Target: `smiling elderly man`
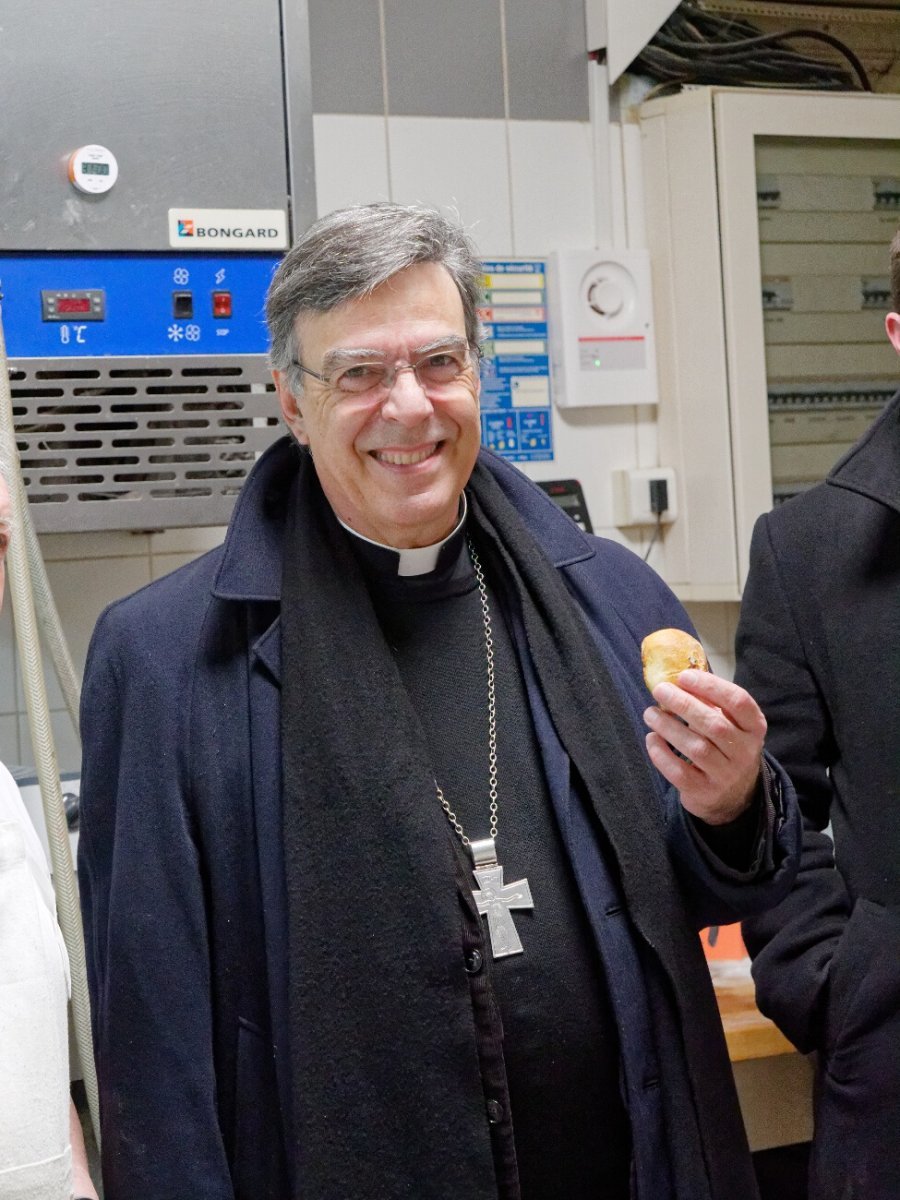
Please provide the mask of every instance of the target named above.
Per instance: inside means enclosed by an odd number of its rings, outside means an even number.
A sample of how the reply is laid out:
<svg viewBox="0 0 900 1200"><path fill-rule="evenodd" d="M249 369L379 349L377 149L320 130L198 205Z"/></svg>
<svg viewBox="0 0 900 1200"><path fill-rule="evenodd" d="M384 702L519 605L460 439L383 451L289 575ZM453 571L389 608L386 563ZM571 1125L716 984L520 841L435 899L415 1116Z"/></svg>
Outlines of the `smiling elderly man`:
<svg viewBox="0 0 900 1200"><path fill-rule="evenodd" d="M694 671L656 689L653 708L641 683L640 640L655 627L690 625L675 599L649 568L620 546L587 536L515 469L479 447L478 263L463 231L433 211L377 203L322 218L283 259L267 298L275 383L289 434L259 461L238 500L224 546L106 611L94 637L85 684L81 872L96 1028L107 1200L347 1198L747 1200L756 1194L715 1005L696 929L778 902L796 870L797 819L788 781L761 758L764 722L752 698L731 683Z"/></svg>

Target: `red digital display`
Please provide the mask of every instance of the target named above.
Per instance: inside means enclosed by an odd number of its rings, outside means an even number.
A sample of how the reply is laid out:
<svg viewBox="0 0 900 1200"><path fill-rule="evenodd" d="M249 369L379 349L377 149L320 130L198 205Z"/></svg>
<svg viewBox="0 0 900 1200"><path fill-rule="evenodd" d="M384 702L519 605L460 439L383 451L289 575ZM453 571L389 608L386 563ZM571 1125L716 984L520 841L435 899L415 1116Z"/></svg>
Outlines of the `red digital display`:
<svg viewBox="0 0 900 1200"><path fill-rule="evenodd" d="M60 314L79 314L91 312L91 303L89 297L59 297L56 302L56 311Z"/></svg>

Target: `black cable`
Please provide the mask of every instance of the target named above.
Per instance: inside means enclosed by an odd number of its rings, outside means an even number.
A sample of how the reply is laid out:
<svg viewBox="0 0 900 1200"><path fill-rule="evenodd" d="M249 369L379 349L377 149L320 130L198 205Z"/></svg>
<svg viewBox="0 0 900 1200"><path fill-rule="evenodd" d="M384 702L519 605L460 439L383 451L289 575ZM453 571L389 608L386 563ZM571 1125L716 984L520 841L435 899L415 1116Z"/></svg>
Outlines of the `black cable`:
<svg viewBox="0 0 900 1200"><path fill-rule="evenodd" d="M648 47L634 64L636 68L658 80L669 82L687 83L699 81L729 85L786 86L814 87L820 89L847 89L847 79L844 74L829 70L822 64L806 63L797 65L796 60L788 59L777 62L761 62L753 58L729 60L716 63L714 67L704 70L704 64L688 64L684 60Z"/></svg>
<svg viewBox="0 0 900 1200"><path fill-rule="evenodd" d="M856 55L844 42L830 34L820 31L806 28L778 33L764 34L730 43L708 43L684 42L671 38L666 34L664 25L654 41L675 52L698 53L712 54L717 57L730 55L752 48L776 44L784 41L800 39L822 41L836 49L850 62L856 72L863 90L872 91L872 87L862 63Z"/></svg>
<svg viewBox="0 0 900 1200"><path fill-rule="evenodd" d="M716 69L722 61L737 60L757 60L761 63L769 62L773 55L788 59L800 66L813 66L819 69L837 71L843 69L818 59L808 59L786 48L783 49L776 45L764 59L754 49L738 50L727 53L716 53L714 60L710 60L703 52L702 48L698 47L696 52L689 55L677 52L664 43L653 40L641 54L655 54L695 70L698 65Z"/></svg>
<svg viewBox="0 0 900 1200"><path fill-rule="evenodd" d="M662 525L662 514L658 514L656 523L652 537L642 561L646 563L661 531Z"/></svg>
<svg viewBox="0 0 900 1200"><path fill-rule="evenodd" d="M733 18L726 19L699 11L688 4L683 4L663 26L663 30L677 36L678 31L685 31L693 35L694 39L698 41L718 40L725 42L734 41L733 33L742 34L748 37L758 36L760 31L750 24Z"/></svg>
<svg viewBox="0 0 900 1200"><path fill-rule="evenodd" d="M713 70L705 70L683 64L662 67L649 56L643 56L632 65L636 71L661 81L683 84L697 83L731 85L796 87L835 90L846 90L849 84L845 75L823 76L810 74L808 70L801 71L796 68L789 72L769 71L756 66L737 66L730 64L720 64Z"/></svg>
<svg viewBox="0 0 900 1200"><path fill-rule="evenodd" d="M832 90L856 87L872 92L872 88L865 69L856 54L842 41L830 34L808 28L765 34L747 22L702 12L689 0L684 1L634 61L633 68L669 85L691 83L715 83L740 86L784 86ZM789 48L786 43L798 39L824 42L841 54L856 76L839 63L808 57ZM758 53L763 49L770 51L764 57Z"/></svg>
<svg viewBox="0 0 900 1200"><path fill-rule="evenodd" d="M836 66L815 60L805 59L790 52L774 49L766 59L759 58L754 50L749 50L717 55L715 61L705 60L702 55L682 57L664 47L650 46L642 55L642 60L654 61L676 65L681 70L688 69L695 77L702 76L708 80L737 69L764 75L786 75L789 81L803 74L812 74L842 82L846 86L850 82L846 73Z"/></svg>

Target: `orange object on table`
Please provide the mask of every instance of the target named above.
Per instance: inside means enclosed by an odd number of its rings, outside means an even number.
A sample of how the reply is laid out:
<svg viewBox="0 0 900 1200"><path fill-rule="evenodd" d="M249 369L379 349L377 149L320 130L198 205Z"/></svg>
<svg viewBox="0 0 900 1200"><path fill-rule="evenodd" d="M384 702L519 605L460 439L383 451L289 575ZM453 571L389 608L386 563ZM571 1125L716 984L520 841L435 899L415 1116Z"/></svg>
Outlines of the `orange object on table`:
<svg viewBox="0 0 900 1200"><path fill-rule="evenodd" d="M703 929L701 939L710 968L730 1059L735 1062L795 1053L795 1049L769 1018L762 1015L756 1006L754 985L749 973L749 960L738 924Z"/></svg>
<svg viewBox="0 0 900 1200"><path fill-rule="evenodd" d="M701 938L707 959L712 960L740 960L747 957L747 951L741 935L740 924L733 924L725 926L713 926L703 930L701 934Z"/></svg>

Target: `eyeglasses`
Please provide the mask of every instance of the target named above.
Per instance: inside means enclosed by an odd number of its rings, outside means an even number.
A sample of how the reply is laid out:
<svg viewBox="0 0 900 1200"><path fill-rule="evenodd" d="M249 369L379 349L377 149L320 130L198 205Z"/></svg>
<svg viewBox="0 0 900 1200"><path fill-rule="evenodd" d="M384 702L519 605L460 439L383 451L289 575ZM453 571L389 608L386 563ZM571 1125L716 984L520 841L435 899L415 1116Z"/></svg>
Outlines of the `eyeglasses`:
<svg viewBox="0 0 900 1200"><path fill-rule="evenodd" d="M400 372L412 370L420 386L428 394L434 396L452 388L477 357L477 352L468 347L455 348L426 353L412 363L399 363L389 367L384 361L355 362L326 375L313 371L295 359L293 363L300 371L311 376L331 389L350 395L389 394Z"/></svg>

